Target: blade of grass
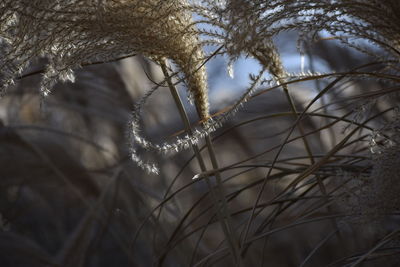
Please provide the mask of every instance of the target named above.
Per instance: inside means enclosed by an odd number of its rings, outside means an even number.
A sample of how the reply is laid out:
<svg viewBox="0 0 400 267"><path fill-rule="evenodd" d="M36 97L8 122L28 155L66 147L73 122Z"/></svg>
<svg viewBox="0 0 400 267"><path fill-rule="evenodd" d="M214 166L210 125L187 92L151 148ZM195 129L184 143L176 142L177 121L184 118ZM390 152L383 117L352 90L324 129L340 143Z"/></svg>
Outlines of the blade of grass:
<svg viewBox="0 0 400 267"><path fill-rule="evenodd" d="M229 216L227 210L227 205L226 200L224 194L222 190L222 185L221 178L219 172L217 172L216 177L217 182L218 194L214 189L208 176L207 175L205 179L210 190L210 193L213 199L216 206L217 214L223 231L226 239L230 245L231 249L231 252L235 259L235 263L239 266L241 266L240 252L238 254L239 249L236 241L235 241L230 228ZM186 130L190 136L192 132L189 120L187 114L177 90L169 76L165 61L161 61L160 64L162 70L171 93L173 97ZM206 138L206 142L210 157L213 168L218 169L218 165L215 154L210 137L207 134ZM197 145L191 145L199 162L201 168L203 172L207 170L198 148ZM218 203L222 202L222 211L221 213Z"/></svg>

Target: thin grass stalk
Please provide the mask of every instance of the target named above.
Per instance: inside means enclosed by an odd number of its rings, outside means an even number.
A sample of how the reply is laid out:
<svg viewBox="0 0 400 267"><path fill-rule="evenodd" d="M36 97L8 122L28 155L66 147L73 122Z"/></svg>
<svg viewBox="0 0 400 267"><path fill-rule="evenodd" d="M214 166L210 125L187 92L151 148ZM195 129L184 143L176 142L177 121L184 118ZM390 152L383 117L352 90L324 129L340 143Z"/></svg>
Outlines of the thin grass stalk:
<svg viewBox="0 0 400 267"><path fill-rule="evenodd" d="M42 150L35 145L26 141L20 136L20 140L31 149L43 162L47 164L57 177L61 179L67 186L71 188L73 193L75 194L78 199L82 201L83 205L90 210L89 212L95 211L97 209L102 207L93 205L75 188L64 174L52 161ZM115 239L115 240L118 245L124 252L128 257L129 261L133 263L135 262L128 248L124 245L122 240L118 236L114 229L110 228L110 233ZM102 209L97 212L93 213L93 218L97 220L102 224L104 220L104 214ZM112 182L116 182L113 179ZM115 180L117 177L115 175Z"/></svg>
<svg viewBox="0 0 400 267"><path fill-rule="evenodd" d="M316 222L318 222L331 219L332 218L343 218L348 216L350 215L344 214L334 214L332 215L324 216L310 219L298 222L293 223L277 228L273 229L270 231L264 232L259 235L255 236L248 240L247 240L245 245L247 245L251 243L259 240L273 234L299 226ZM193 266L199 266L213 257L215 257L226 252L228 248L224 247L222 247L206 256L195 265Z"/></svg>
<svg viewBox="0 0 400 267"><path fill-rule="evenodd" d="M301 137L302 135L302 140L306 151L309 157L311 164L314 164L314 158L310 146L306 137L305 136L305 132L303 127L301 123L301 121L299 121L297 125L297 129L299 130ZM296 120L298 119L298 112L293 100L288 89L288 86L285 84L283 84L282 87L290 107L292 113Z"/></svg>
<svg viewBox="0 0 400 267"><path fill-rule="evenodd" d="M292 113L295 117L296 121L293 127L295 127L297 127L300 133L301 139L303 140L304 146L309 157L311 165L313 165L315 161L314 160L311 149L305 135L304 130L299 119L298 113L295 106L294 102L289 92L287 84L282 80L282 76L285 73L281 64L279 58L274 61L274 56L277 56L276 51L270 48L266 47L261 47L260 51L261 55L255 52L252 53L253 55L259 62L262 65L267 69L269 69L270 73L274 76L278 84L282 86L284 92L290 107ZM246 226L242 240L243 245L246 241L247 237L249 233L254 214L254 209ZM254 206L256 206L264 190L265 182L262 187L258 194L257 199ZM326 194L326 191L323 184L318 179L320 188L322 192ZM280 152L275 156L274 162L278 160ZM271 168L266 179L267 181L270 174ZM294 128L289 132L289 137L290 135L294 129ZM244 255L244 251L242 248L241 254ZM283 150L284 143L281 148ZM269 61L273 61L272 63Z"/></svg>
<svg viewBox="0 0 400 267"><path fill-rule="evenodd" d="M322 197L295 197L297 198L287 199L277 200L272 202L268 202L259 204L258 208L262 208L273 205L279 205L288 202L288 207L298 200L306 200L318 198L324 198ZM187 233L186 236L182 237L178 240L176 242L174 245L175 246L180 242L181 242L190 236L195 232L200 231L198 230L203 229L203 231L214 221L214 217L212 217L209 222L204 225L200 226L193 230L192 231L191 233ZM251 210L251 207L250 207L235 212L233 215L238 215L246 212ZM312 211L311 211L300 218L299 219L299 220L303 220L315 213L316 210ZM229 198L229 202L235 198L235 195L231 195ZM319 208L322 208L326 206L326 204L322 204ZM255 232L258 234L262 234L261 228L260 231ZM251 245L251 242L250 242L245 246L248 247ZM219 249L223 243L219 243L221 244L217 248ZM282 209L281 208L278 212L282 213ZM241 225L241 224L237 226L238 229ZM305 194L303 193L303 195L307 195ZM245 222L241 223L244 224ZM261 179L260 182L262 181Z"/></svg>
<svg viewBox="0 0 400 267"><path fill-rule="evenodd" d="M200 236L197 241L195 249L193 252L191 257L190 266L194 265L195 257L196 257L196 253L200 244L201 241L204 235L206 230L207 230L207 226L205 226L200 234ZM226 182L230 180L239 175L247 172L247 170L243 171L241 171L238 173L231 176L227 178L226 178L224 182ZM236 196L239 194L235 194ZM230 201L229 199L228 201ZM211 223L211 220L210 221Z"/></svg>
<svg viewBox="0 0 400 267"><path fill-rule="evenodd" d="M309 157L311 165L315 163L314 157L306 136L302 125L301 120L299 120L297 126L298 129L302 138L303 143L306 151ZM286 97L291 109L292 113L297 121L298 117L299 119L299 115L293 100L288 89L288 86L284 84L282 87L283 87ZM321 175L316 174L315 176L317 180L318 185L321 192L325 198L325 201L328 202L329 200L329 196L328 196L326 188L320 176ZM333 218L331 222L336 231L337 236L340 238L340 233L338 225L335 219L334 220ZM327 208L328 212L332 212L331 206L327 206ZM319 99L323 99L323 95L322 97ZM321 91L320 89L319 92Z"/></svg>
<svg viewBox="0 0 400 267"><path fill-rule="evenodd" d="M297 126L298 129L302 138L303 143L310 160L310 163L313 164L315 163L314 157L312 151L305 135L305 133L302 125L300 120L299 119ZM288 89L287 85L283 85L283 88L287 99L291 109L292 113L294 116L297 121L299 117L299 115L293 100ZM328 201L328 197L326 189L319 175L316 175L317 181L321 192L326 198ZM336 228L337 226L336 221L334 224Z"/></svg>
<svg viewBox="0 0 400 267"><path fill-rule="evenodd" d="M308 193L312 190L315 185L316 184L313 184L297 197L292 199L287 198L283 198L280 200L276 200L272 202L266 202L269 203L263 206L265 207L271 205L274 203L278 204L278 205L270 214L260 225L255 231L255 234L261 234L264 229L268 227L270 231L272 226L272 225L279 215L283 214L284 211L288 209L299 200L304 197L306 197ZM242 253L245 254L249 248L251 244L250 242L243 250ZM261 213L264 208L260 204L260 210L256 212L256 216ZM267 242L268 237L269 236L265 237L265 242ZM296 191L296 188L291 191Z"/></svg>
<svg viewBox="0 0 400 267"><path fill-rule="evenodd" d="M96 221L96 213L101 213L103 208L101 206L104 202L107 195L112 188L117 186L121 172L122 172L120 168L118 168L113 175L96 202L86 213L82 218L67 241L63 245L63 246L57 253L56 259L57 257L60 266L84 266L86 258L87 252L90 248L91 242L93 242L91 233L88 229L93 226L93 222ZM109 228L111 211L104 210L104 214L97 214L105 218L103 219L100 224L103 234ZM78 252L81 255L77 255Z"/></svg>
<svg viewBox="0 0 400 267"><path fill-rule="evenodd" d="M350 267L355 267L362 263L364 261L374 252L395 238L400 233L400 229L398 228L387 235L376 245L372 248L366 253L359 257L357 261L353 263Z"/></svg>
<svg viewBox="0 0 400 267"><path fill-rule="evenodd" d="M217 160L212 141L208 134L205 138L207 147L208 149L212 166L216 170L215 174L216 180L221 202L221 207L225 222L228 229L227 229L230 234L229 242L231 243L235 258L237 266L243 266L241 257L239 241L231 227L232 223L231 222L231 217L228 209L228 205L223 188L222 179L219 169L218 161Z"/></svg>
<svg viewBox="0 0 400 267"><path fill-rule="evenodd" d="M239 247L236 241L232 235L229 219L229 214L227 210L227 204L224 193L223 194L221 177L219 171L214 175L216 176L218 192L216 192L212 184L209 175L205 176L205 179L210 191L211 196L215 204L216 212L219 221L225 236L225 238L228 242L231 252L234 257L237 266L242 266L239 250ZM168 72L165 61L160 61L160 65L168 86L173 97L181 118L184 124L185 130L188 134L192 135L192 131L188 116L178 92L171 79ZM214 169L218 169L218 165L210 137L207 134L206 139L207 147L209 152L212 165ZM202 172L208 172L198 147L196 144L192 144L192 148L199 163ZM222 213L218 204L218 203L222 202ZM221 199L217 198L219 194Z"/></svg>
<svg viewBox="0 0 400 267"><path fill-rule="evenodd" d="M302 138L303 143L310 160L310 163L313 164L315 163L314 157L312 151L305 135L305 133L302 125L300 120L298 121L297 127L299 131ZM283 85L283 87L286 97L291 109L292 113L297 121L299 115L293 100L288 89L287 85ZM325 186L319 175L316 175L317 182L321 192L325 197L326 201L329 201L329 197L326 190ZM339 229L336 221L333 221L332 223L336 229L339 234L338 228ZM330 212L331 210L329 206L328 207L328 211ZM323 99L323 97L320 98Z"/></svg>
<svg viewBox="0 0 400 267"><path fill-rule="evenodd" d="M344 75L337 78L327 86L308 104L306 108L298 117L296 121L291 128L282 144L278 146L279 148L273 160L272 165L274 166L284 146L288 141L297 124L314 102L315 102L325 93L336 85L339 81L343 79L346 75ZM246 240L253 220L255 215L255 210L261 198L262 194L272 172L272 168L270 168L264 180L258 193L257 198L254 204L247 224L245 230L243 240ZM314 163L309 169L317 166ZM279 196L283 194L287 190L284 190ZM344 140L343 143L344 143L348 140ZM294 185L296 183L291 183Z"/></svg>
<svg viewBox="0 0 400 267"><path fill-rule="evenodd" d="M314 73L316 72L314 64L314 59L309 47L307 49L307 53L308 59L310 63L310 70L313 74ZM335 145L336 141L336 137L333 129L331 128L328 129L331 139L331 147L333 147ZM328 107L325 105L327 104L324 97L321 97L321 105L324 112L324 113L328 114ZM319 79L315 79L314 83L318 93L322 90L321 85L321 83Z"/></svg>

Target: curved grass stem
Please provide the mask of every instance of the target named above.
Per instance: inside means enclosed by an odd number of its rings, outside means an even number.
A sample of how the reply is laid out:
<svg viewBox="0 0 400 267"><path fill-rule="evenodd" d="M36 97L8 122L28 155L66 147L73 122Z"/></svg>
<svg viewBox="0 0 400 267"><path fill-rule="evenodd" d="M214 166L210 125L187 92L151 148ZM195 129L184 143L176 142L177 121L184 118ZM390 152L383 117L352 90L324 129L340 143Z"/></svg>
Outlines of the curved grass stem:
<svg viewBox="0 0 400 267"><path fill-rule="evenodd" d="M222 181L220 172L215 172L217 192L212 184L210 177L207 175L205 179L210 191L211 196L215 204L215 206L217 217L229 246L231 253L234 257L236 266L243 266L240 255L238 242L235 236L232 232L230 217L225 196L223 190ZM192 130L188 116L178 92L169 75L165 61L161 61L160 65L168 86L173 97L175 104L178 109L182 122L184 123L185 131L190 135L192 134ZM218 164L211 139L208 134L205 138L213 169L219 169ZM193 143L192 147L202 172L208 172L203 158L197 145Z"/></svg>

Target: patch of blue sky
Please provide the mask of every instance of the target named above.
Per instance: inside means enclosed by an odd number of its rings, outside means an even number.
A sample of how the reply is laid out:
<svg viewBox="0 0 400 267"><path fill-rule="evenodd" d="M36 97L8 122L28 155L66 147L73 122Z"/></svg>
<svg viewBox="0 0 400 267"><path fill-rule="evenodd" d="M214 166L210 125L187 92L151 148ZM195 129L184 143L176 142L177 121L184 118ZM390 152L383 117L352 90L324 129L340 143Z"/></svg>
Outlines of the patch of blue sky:
<svg viewBox="0 0 400 267"><path fill-rule="evenodd" d="M250 83L249 74L258 74L261 69L260 64L253 58L242 56L233 64L233 69L234 75L232 79L227 72L228 59L220 56L207 63L207 69L209 78L210 92L210 101L212 106L231 103L241 95L248 87ZM297 51L295 39L289 38L285 38L286 45L280 47L281 59L285 69L290 73L310 72L310 64L308 56L303 56ZM314 70L320 72L328 72L331 70L324 60L315 58L313 62ZM263 78L270 79L270 75L266 73Z"/></svg>

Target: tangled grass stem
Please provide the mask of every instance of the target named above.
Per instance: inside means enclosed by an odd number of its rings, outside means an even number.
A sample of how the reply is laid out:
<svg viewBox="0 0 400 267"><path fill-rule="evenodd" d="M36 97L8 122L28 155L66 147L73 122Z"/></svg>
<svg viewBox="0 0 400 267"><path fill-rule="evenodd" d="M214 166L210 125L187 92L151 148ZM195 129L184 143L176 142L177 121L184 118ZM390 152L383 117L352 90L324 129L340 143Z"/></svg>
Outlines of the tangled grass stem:
<svg viewBox="0 0 400 267"><path fill-rule="evenodd" d="M217 187L218 193L215 189L208 174L205 178L207 184L212 198L214 202L216 213L222 229L225 235L225 238L228 242L231 252L235 259L235 265L240 267L243 266L239 250L238 242L235 238L235 236L232 232L230 215L228 209L228 204L226 200L220 173L216 170L215 175L217 183ZM173 97L186 130L189 135L192 135L192 131L188 117L178 92L171 80L167 69L165 61L161 61L160 65L166 80L171 93ZM214 169L218 169L218 164L213 147L211 138L207 135L205 136L206 142L212 165ZM203 173L207 171L204 161L201 155L197 144L191 144L201 169ZM199 114L201 117L201 110Z"/></svg>

